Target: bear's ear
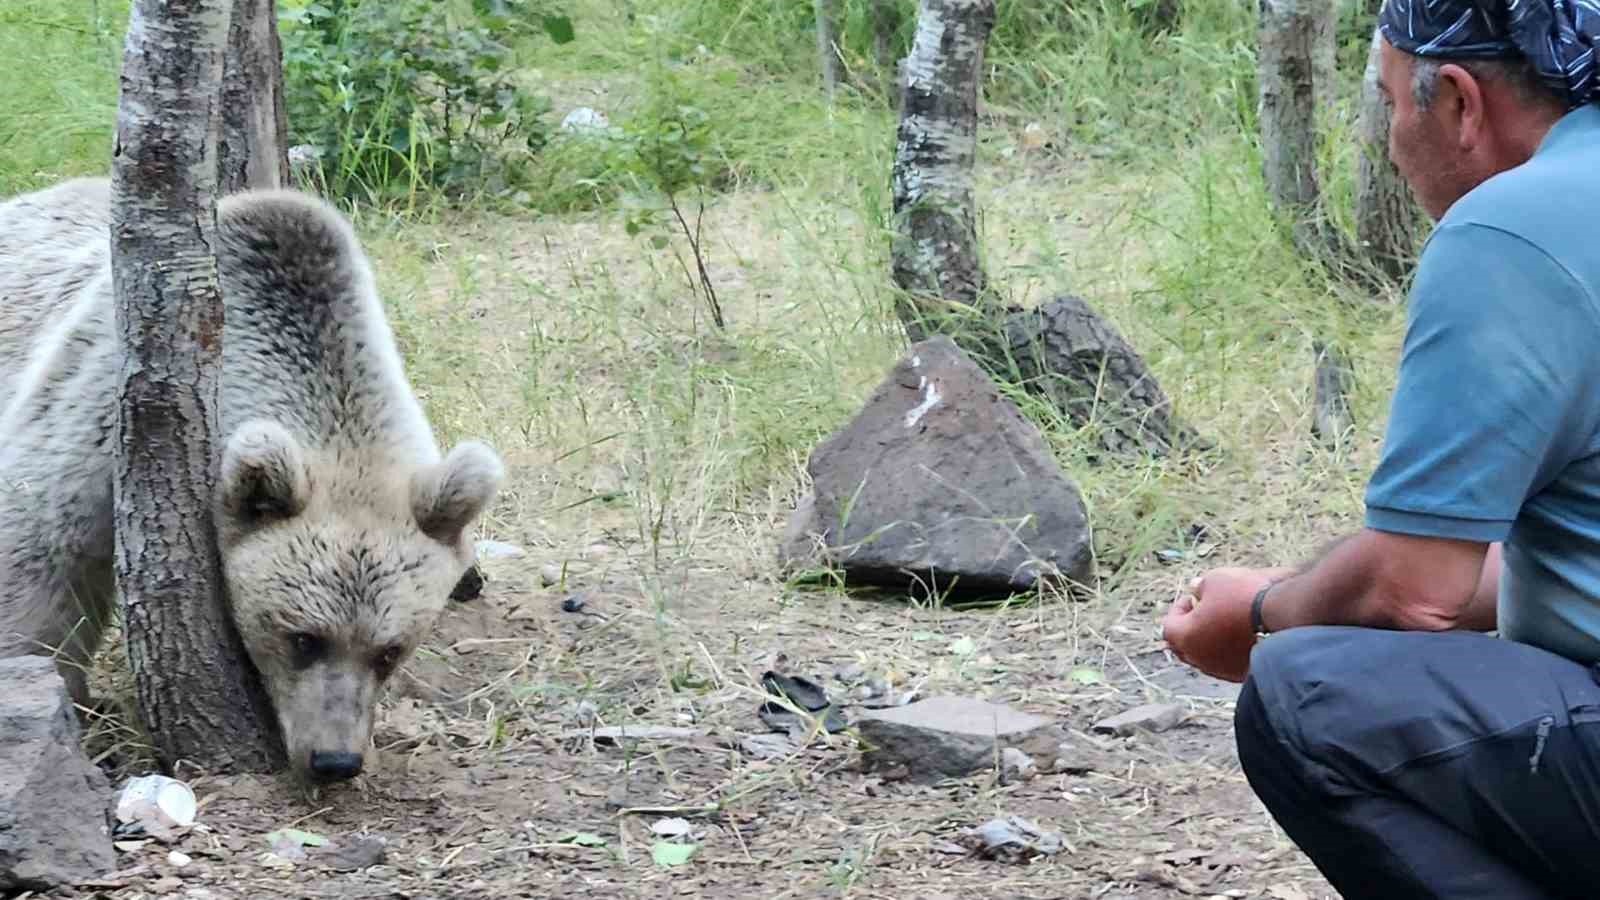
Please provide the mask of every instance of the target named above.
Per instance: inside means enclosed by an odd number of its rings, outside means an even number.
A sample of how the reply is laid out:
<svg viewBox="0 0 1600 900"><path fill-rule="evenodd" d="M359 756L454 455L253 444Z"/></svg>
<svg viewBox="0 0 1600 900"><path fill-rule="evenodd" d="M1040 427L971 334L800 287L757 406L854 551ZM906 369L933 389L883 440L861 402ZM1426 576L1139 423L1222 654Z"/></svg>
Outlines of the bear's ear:
<svg viewBox="0 0 1600 900"><path fill-rule="evenodd" d="M300 447L286 429L274 422L263 420L251 420L242 424L229 439L223 453L220 476L219 493L223 512L237 525L248 527L293 517L304 510L309 500L310 486Z"/></svg>
<svg viewBox="0 0 1600 900"><path fill-rule="evenodd" d="M503 464L496 453L484 443L468 441L458 445L439 463L417 472L412 481L412 508L419 528L430 537L447 544L455 543L468 526L483 512L498 490L504 476Z"/></svg>

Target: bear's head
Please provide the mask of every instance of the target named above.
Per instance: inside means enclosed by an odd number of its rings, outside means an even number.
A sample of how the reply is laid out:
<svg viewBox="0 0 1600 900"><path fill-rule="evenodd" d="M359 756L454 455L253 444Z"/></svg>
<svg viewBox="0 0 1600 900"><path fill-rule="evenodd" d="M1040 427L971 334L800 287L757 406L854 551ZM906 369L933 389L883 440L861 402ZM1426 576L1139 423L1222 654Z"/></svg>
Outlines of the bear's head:
<svg viewBox="0 0 1600 900"><path fill-rule="evenodd" d="M349 778L361 770L370 741L375 706L387 681L430 631L473 556L467 530L492 500L504 475L500 459L487 445L469 441L458 445L439 462L421 466L385 461L379 455L307 450L280 424L257 419L240 425L225 445L219 479L218 535L228 596L235 624L275 706L290 764L307 781L325 783Z"/></svg>

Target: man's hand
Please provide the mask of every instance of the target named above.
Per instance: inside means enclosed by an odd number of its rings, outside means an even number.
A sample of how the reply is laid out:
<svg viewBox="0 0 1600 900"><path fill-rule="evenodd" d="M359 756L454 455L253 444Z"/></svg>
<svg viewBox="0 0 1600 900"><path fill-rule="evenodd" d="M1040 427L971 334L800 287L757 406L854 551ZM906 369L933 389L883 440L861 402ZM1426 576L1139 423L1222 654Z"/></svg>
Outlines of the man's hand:
<svg viewBox="0 0 1600 900"><path fill-rule="evenodd" d="M1289 568L1221 568L1204 574L1191 582L1188 593L1175 600L1163 621L1163 637L1176 656L1185 663L1212 676L1234 682L1242 682L1247 674L1250 652L1255 640L1250 621L1250 606L1254 596L1264 584L1292 576L1296 570Z"/></svg>

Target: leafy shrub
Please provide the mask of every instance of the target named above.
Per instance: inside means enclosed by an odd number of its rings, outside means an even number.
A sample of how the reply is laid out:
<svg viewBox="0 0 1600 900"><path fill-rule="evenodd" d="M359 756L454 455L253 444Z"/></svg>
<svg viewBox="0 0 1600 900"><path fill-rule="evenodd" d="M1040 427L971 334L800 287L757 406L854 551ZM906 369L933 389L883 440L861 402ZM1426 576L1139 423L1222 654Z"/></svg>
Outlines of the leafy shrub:
<svg viewBox="0 0 1600 900"><path fill-rule="evenodd" d="M545 147L549 102L515 83L512 50L497 35L512 32L523 4L462 9L436 0L289 0L280 6L286 102L291 142L313 145L320 154L320 174L327 190L338 196L372 200L433 188L455 197L477 189L500 195L516 189L522 162ZM571 22L545 17L545 31L558 40L571 38Z"/></svg>

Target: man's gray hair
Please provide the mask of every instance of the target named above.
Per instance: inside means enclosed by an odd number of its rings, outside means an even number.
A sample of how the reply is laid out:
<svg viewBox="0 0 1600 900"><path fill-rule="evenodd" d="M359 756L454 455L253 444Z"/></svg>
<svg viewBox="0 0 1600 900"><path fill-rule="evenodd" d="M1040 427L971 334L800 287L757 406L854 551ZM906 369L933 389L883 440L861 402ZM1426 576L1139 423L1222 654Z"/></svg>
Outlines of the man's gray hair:
<svg viewBox="0 0 1600 900"><path fill-rule="evenodd" d="M1479 81L1501 81L1510 85L1521 99L1530 103L1564 105L1565 99L1541 80L1533 63L1525 57L1506 59L1454 59L1412 56L1411 91L1414 103L1421 110L1426 111L1437 96L1439 73L1444 64L1452 63L1464 69Z"/></svg>

